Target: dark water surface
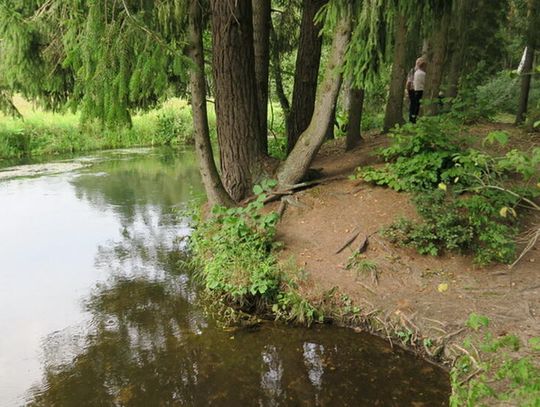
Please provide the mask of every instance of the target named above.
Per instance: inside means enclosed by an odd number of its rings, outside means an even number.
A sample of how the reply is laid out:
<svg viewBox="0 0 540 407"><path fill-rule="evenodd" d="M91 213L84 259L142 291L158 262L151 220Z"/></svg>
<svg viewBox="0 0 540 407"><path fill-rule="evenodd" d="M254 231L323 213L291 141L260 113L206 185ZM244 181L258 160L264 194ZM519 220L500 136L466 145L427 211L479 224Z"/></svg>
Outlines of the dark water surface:
<svg viewBox="0 0 540 407"><path fill-rule="evenodd" d="M348 330L329 327L302 329L268 323L255 330L224 330L203 312L191 276L180 267L189 226L177 213L193 196L201 193L200 180L193 154L161 150L131 152L120 151L94 155L94 166L65 173L0 181L0 406L208 406L445 406L449 390L447 376L440 370L401 351L392 351L384 341Z"/></svg>

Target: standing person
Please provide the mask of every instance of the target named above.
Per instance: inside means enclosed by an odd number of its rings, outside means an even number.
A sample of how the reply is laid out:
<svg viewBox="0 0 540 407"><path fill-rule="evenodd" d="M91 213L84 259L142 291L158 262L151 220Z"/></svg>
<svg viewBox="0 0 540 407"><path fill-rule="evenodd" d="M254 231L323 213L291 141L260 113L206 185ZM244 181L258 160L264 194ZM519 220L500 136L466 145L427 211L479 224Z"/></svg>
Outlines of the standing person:
<svg viewBox="0 0 540 407"><path fill-rule="evenodd" d="M414 90L411 98L410 111L409 119L411 123L416 123L417 118L419 114L420 106L420 102L423 95L425 83L426 69L427 63L423 58L419 58L416 62L415 72L413 78L413 88Z"/></svg>
<svg viewBox="0 0 540 407"><path fill-rule="evenodd" d="M413 86L414 78L414 74L416 69L416 65L415 67L411 68L407 75L406 88L407 93L409 100L410 107L409 112L409 119L412 123L411 115L413 103L414 95L414 84Z"/></svg>

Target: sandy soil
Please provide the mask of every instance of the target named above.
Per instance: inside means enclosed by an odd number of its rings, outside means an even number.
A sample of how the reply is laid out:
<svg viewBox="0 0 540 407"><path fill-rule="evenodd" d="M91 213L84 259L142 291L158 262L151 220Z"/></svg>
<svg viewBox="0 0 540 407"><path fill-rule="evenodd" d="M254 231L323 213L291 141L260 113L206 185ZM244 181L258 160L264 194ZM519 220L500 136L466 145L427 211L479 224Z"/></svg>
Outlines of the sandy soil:
<svg viewBox="0 0 540 407"><path fill-rule="evenodd" d="M459 353L453 345L461 342L467 333L463 328L469 314L473 312L488 316L491 321L490 329L496 334L515 333L526 342L531 336L540 336L540 243L533 248L512 270L503 264L480 269L474 265L471 257L452 255L437 257L421 256L413 250L399 248L384 240L377 232L400 216L416 216L408 195L345 178L294 194L292 205L288 204L278 229L278 239L284 243L283 260L292 258L310 277L301 289L314 297L334 287L354 300L362 309L365 324L372 330L389 337L395 337L396 332L411 330L416 344L421 344L423 338L431 338L437 346L423 349L417 348L435 358L450 361ZM322 169L323 177L351 174L357 166L376 162L372 150L386 143L384 136L373 136L357 149L344 155L341 139L324 147L313 166ZM363 236L369 236L369 244L364 256L377 264L377 272L358 272L345 269L350 255L358 249ZM360 229L360 236L341 253L335 254L352 233ZM476 128L477 134L484 134L495 128L486 125ZM437 287L442 283L449 284L446 292L440 292Z"/></svg>

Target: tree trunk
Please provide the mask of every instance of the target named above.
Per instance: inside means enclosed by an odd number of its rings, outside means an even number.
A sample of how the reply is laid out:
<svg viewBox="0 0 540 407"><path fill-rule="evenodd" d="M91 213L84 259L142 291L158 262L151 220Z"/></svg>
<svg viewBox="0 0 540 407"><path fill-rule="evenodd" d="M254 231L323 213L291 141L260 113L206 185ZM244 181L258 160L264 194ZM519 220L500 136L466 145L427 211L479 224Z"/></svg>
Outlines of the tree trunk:
<svg viewBox="0 0 540 407"><path fill-rule="evenodd" d="M530 88L531 81L533 72L534 56L536 45L536 39L538 35L538 26L540 23L538 15L537 16L540 0L528 0L527 29L527 45L524 64L521 74L521 86L518 109L516 116L516 124L520 124L524 122L527 113Z"/></svg>
<svg viewBox="0 0 540 407"><path fill-rule="evenodd" d="M365 94L364 89L360 89L351 87L349 92L348 119L346 142L346 152L354 148L362 141L361 130L361 125L363 109L364 97Z"/></svg>
<svg viewBox="0 0 540 407"><path fill-rule="evenodd" d="M447 50L448 34L451 16L449 4L444 11L433 32L431 43L433 50L432 58L427 67L425 88L424 93L424 100L428 99L429 103L424 111L429 115L433 115L437 114L439 109L438 100L442 79L445 59Z"/></svg>
<svg viewBox="0 0 540 407"><path fill-rule="evenodd" d="M317 82L321 55L322 41L320 34L321 25L314 23L314 17L321 7L329 1L327 0L304 0L303 10L295 72L291 110L288 119L288 126L287 143L288 152L291 152L297 141L300 134L308 127L313 113L316 96Z"/></svg>
<svg viewBox="0 0 540 407"><path fill-rule="evenodd" d="M470 9L471 3L469 0L457 0L456 8L452 22L451 33L452 31L450 46L449 59L450 61L448 75L448 85L446 97L453 98L457 97L461 75L463 69L464 53L467 41L467 20Z"/></svg>
<svg viewBox="0 0 540 407"><path fill-rule="evenodd" d="M285 126L287 126L288 122L287 118L289 117L290 109L290 104L285 93L283 83L281 68L278 38L271 21L270 31L271 41L271 65L275 83L276 94L278 98L283 114L285 118ZM288 131L286 127L286 132L288 135Z"/></svg>
<svg viewBox="0 0 540 407"><path fill-rule="evenodd" d="M255 78L251 0L211 0L213 53L213 72L215 87L215 101L217 120L217 132L220 149L222 180L225 188L233 200L239 201L250 195L252 185L260 170L259 159L261 157L259 144L260 138L256 136L260 130L259 121L256 79Z"/></svg>
<svg viewBox="0 0 540 407"><path fill-rule="evenodd" d="M190 44L188 53L193 62L190 72L190 82L192 111L194 127L196 152L198 158L199 168L209 204L214 205L232 206L233 202L223 186L214 161L208 125L206 101L206 83L204 74L203 31L202 12L198 0L191 0L189 7L189 40Z"/></svg>
<svg viewBox="0 0 540 407"><path fill-rule="evenodd" d="M284 188L300 181L305 175L313 159L324 141L329 122L338 96L342 77L341 72L352 29L351 8L341 18L336 27L324 78L320 86L313 114L309 125L299 138L294 148L278 172L278 182L280 188Z"/></svg>
<svg viewBox="0 0 540 407"><path fill-rule="evenodd" d="M337 113L337 101L331 113L330 119L326 133L325 138L325 140L334 140L335 138L336 115Z"/></svg>
<svg viewBox="0 0 540 407"><path fill-rule="evenodd" d="M515 124L522 124L524 121L527 113L528 107L528 102L530 90L530 86L532 77L532 72L534 56L534 50L531 46L527 46L523 68L521 75L521 83L519 101Z"/></svg>
<svg viewBox="0 0 540 407"><path fill-rule="evenodd" d="M269 58L270 25L271 13L271 0L252 0L253 14L253 28L255 64L255 73L257 85L257 92L260 130L259 132L261 153L266 155L268 152L268 131L267 127L268 105Z"/></svg>
<svg viewBox="0 0 540 407"><path fill-rule="evenodd" d="M404 88L408 70L406 65L407 53L407 32L406 19L403 14L397 14L395 24L395 35L393 59L389 93L384 120L383 131L387 132L396 125L400 125L404 123L403 112Z"/></svg>

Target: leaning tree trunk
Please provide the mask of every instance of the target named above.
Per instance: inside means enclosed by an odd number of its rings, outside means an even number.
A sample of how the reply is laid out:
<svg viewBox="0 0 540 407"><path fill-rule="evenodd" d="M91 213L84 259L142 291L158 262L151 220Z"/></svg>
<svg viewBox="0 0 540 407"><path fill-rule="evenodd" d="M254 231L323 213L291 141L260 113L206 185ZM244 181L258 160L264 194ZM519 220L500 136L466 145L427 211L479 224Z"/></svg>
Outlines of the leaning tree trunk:
<svg viewBox="0 0 540 407"><path fill-rule="evenodd" d="M328 2L328 0L304 0L302 19L300 29L300 35L296 63L294 81L292 101L288 122L287 146L288 152L292 151L300 135L309 125L314 109L316 95L318 75L321 55L322 41L322 36L320 35L321 25L313 23L315 16L322 6Z"/></svg>
<svg viewBox="0 0 540 407"><path fill-rule="evenodd" d="M338 23L335 31L324 77L318 92L314 110L309 126L301 135L292 151L278 172L278 183L280 188L285 188L298 182L304 177L313 159L324 141L329 122L338 96L342 78L341 69L343 65L346 51L348 46L352 27L351 10L348 10Z"/></svg>
<svg viewBox="0 0 540 407"><path fill-rule="evenodd" d="M257 85L257 92L260 129L259 131L261 154L268 154L268 131L267 126L268 104L269 60L271 5L271 0L252 0L253 14L253 28L255 64L255 73Z"/></svg>
<svg viewBox="0 0 540 407"><path fill-rule="evenodd" d="M407 30L406 19L404 15L400 13L396 16L395 27L395 35L393 59L389 93L384 120L383 131L387 132L396 125L400 125L404 123L403 114L403 104L405 83L408 69L406 65L407 53Z"/></svg>
<svg viewBox="0 0 540 407"><path fill-rule="evenodd" d="M225 188L233 200L240 201L250 194L252 185L259 172L258 162L261 157L259 143L260 139L257 135L260 129L259 122L256 78L255 80L251 0L211 0L213 53L213 71L215 87L215 102L217 118L217 130L220 152L222 179Z"/></svg>
<svg viewBox="0 0 540 407"><path fill-rule="evenodd" d="M424 111L429 115L434 115L438 113L438 100L442 79L448 39L448 34L451 14L449 9L443 11L443 14L438 22L438 24L433 33L431 44L433 48L433 53L431 61L429 61L427 68L425 88L424 93L424 99L429 99L429 104Z"/></svg>
<svg viewBox="0 0 540 407"><path fill-rule="evenodd" d="M213 156L208 123L206 101L206 83L204 73L203 32L202 12L198 0L191 0L189 7L189 46L188 53L193 62L190 72L190 78L191 100L195 139L195 144L199 167L208 202L213 205L233 206L233 201L223 187Z"/></svg>
<svg viewBox="0 0 540 407"><path fill-rule="evenodd" d="M362 141L361 130L361 124L363 111L364 95L364 89L359 89L352 86L349 91L348 102L348 121L346 139L346 152L354 148Z"/></svg>

